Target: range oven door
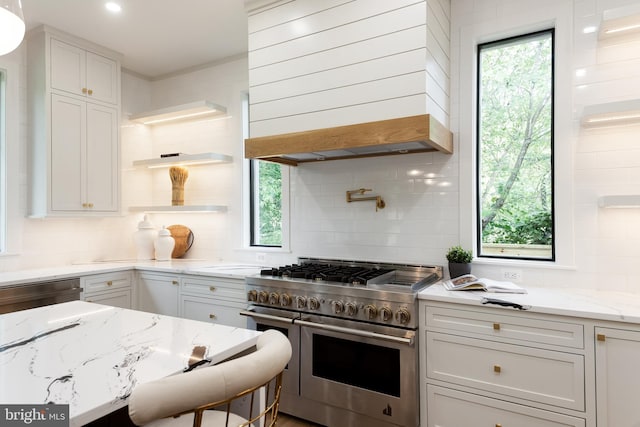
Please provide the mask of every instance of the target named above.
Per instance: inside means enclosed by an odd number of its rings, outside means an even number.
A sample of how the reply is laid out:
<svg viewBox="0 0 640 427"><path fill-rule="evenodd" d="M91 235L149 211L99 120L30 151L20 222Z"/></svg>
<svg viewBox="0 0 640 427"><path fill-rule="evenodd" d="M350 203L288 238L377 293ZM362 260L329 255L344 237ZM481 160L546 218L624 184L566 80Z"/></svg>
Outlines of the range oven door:
<svg viewBox="0 0 640 427"><path fill-rule="evenodd" d="M353 325L345 327L345 321L341 321L338 325L319 324L305 320L295 322L301 325L301 359L300 387L302 396L397 425L404 426L417 426L419 422L416 343L415 331L393 330L396 328L384 328L379 331L369 332L356 322L347 322Z"/></svg>
<svg viewBox="0 0 640 427"><path fill-rule="evenodd" d="M239 313L247 317L247 328L251 330L264 331L268 329L274 329L279 331L289 338L292 348L292 356L283 373L283 393L299 395L299 377L300 355L299 349L300 343L300 327L293 324L294 313L283 313L282 310L271 310L267 308L257 307L251 307Z"/></svg>

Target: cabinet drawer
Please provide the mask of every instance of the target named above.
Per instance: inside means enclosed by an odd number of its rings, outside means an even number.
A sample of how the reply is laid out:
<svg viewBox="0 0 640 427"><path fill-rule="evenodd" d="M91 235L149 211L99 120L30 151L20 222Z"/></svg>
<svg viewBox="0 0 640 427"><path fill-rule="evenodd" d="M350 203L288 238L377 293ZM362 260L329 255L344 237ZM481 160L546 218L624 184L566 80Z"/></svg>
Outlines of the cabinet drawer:
<svg viewBox="0 0 640 427"><path fill-rule="evenodd" d="M130 289L121 289L119 290L97 293L86 298L85 297L85 301L117 307L131 309L131 293Z"/></svg>
<svg viewBox="0 0 640 427"><path fill-rule="evenodd" d="M438 307L426 306L425 321L428 329L434 329L467 333L509 339L574 348L584 348L584 331L582 324L576 324L553 321L534 319L527 317L503 315L486 312L479 312Z"/></svg>
<svg viewBox="0 0 640 427"><path fill-rule="evenodd" d="M436 386L428 385L427 390L427 427L495 426L540 427L585 427L585 419L572 417L548 411L541 410L526 406L511 403Z"/></svg>
<svg viewBox="0 0 640 427"><path fill-rule="evenodd" d="M110 273L81 277L81 285L85 294L115 289L130 288L131 286L131 272L123 272L121 273Z"/></svg>
<svg viewBox="0 0 640 427"><path fill-rule="evenodd" d="M182 317L194 320L209 322L223 325L246 328L246 317L239 315L240 311L246 309L246 304L233 301L229 301L195 296L183 295L181 298L181 309Z"/></svg>
<svg viewBox="0 0 640 427"><path fill-rule="evenodd" d="M246 300L244 282L243 280L228 280L216 278L209 278L207 279L191 277L184 277L182 281L182 293L201 295L211 297L229 298L244 302Z"/></svg>
<svg viewBox="0 0 640 427"><path fill-rule="evenodd" d="M493 342L432 332L426 332L426 355L427 377L514 397L575 410L584 410L584 356L561 352Z"/></svg>

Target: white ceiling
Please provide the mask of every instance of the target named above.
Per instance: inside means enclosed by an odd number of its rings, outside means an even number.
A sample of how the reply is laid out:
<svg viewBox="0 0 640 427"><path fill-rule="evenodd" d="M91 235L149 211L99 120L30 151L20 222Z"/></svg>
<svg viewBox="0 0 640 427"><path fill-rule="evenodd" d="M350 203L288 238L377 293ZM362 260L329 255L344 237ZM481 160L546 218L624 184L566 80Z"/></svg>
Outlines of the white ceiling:
<svg viewBox="0 0 640 427"><path fill-rule="evenodd" d="M152 79L171 73L243 54L247 52L247 17L242 0L118 0L123 10L118 14L109 13L104 6L106 0L22 0L24 15L28 30L43 23L123 54L121 66Z"/></svg>

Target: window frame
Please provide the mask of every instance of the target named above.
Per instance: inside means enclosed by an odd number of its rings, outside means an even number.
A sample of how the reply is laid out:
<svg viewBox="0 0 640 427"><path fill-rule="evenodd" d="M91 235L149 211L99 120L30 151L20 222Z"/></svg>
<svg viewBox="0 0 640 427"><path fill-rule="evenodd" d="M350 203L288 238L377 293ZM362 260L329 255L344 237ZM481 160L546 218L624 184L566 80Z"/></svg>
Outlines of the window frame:
<svg viewBox="0 0 640 427"><path fill-rule="evenodd" d="M281 218L282 244L279 246L253 245L254 221L254 217L253 213L254 205L253 194L254 190L253 183L253 172L252 172L254 160L245 158L243 164L243 230L242 247L247 250L262 252L290 252L290 167L281 166ZM242 125L243 131L243 141L249 137L249 94L244 91L242 101L243 121Z"/></svg>
<svg viewBox="0 0 640 427"><path fill-rule="evenodd" d="M505 260L512 260L550 262L556 262L556 246L557 242L556 235L556 190L555 171L556 167L555 160L555 126L556 118L555 114L556 96L556 42L555 27L527 32L485 42L478 43L476 49L476 68L475 77L476 81L475 102L475 171L475 214L476 256L479 258ZM551 231L552 235L551 252L549 257L520 256L512 255L482 254L483 244L482 239L482 201L480 196L482 192L480 175L482 162L481 151L482 147L480 137L482 128L481 118L482 114L481 105L481 58L483 49L489 49L501 46L506 46L518 41L532 40L547 33L551 38L551 90L550 113L551 117L550 132L550 174L551 184L550 188L551 194Z"/></svg>
<svg viewBox="0 0 640 427"><path fill-rule="evenodd" d="M483 274L501 274L501 268L525 268L529 271L571 271L576 269L576 258L574 191L576 187L573 168L577 136L574 131L575 117L573 100L575 60L575 53L573 44L575 20L572 2L553 2L542 7L532 4L518 4L517 13L510 14L508 18L484 15L484 20L452 20L452 34L457 34L458 42L452 45L451 74L459 77L456 85L451 86L452 112L450 121L459 171L459 232L452 243L475 249L476 240L475 165L476 53L477 44L528 32L554 27L556 36L555 45L556 91L555 98L555 180L556 262L481 258L475 257L473 261L476 269ZM466 5L456 5L463 10L467 12ZM454 16L458 16L459 12L453 11Z"/></svg>

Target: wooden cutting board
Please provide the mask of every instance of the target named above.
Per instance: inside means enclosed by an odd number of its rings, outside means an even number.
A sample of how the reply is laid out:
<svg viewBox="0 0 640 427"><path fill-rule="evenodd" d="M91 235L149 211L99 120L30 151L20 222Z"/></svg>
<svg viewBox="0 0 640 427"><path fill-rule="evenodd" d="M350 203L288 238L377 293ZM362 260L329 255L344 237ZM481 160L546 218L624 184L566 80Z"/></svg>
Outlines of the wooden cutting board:
<svg viewBox="0 0 640 427"><path fill-rule="evenodd" d="M190 249L193 244L194 240L194 235L192 231L187 227L183 225L171 225L166 227L170 232L175 241L175 245L172 254L172 258L179 258L183 256Z"/></svg>

